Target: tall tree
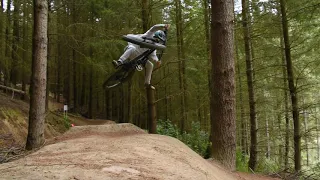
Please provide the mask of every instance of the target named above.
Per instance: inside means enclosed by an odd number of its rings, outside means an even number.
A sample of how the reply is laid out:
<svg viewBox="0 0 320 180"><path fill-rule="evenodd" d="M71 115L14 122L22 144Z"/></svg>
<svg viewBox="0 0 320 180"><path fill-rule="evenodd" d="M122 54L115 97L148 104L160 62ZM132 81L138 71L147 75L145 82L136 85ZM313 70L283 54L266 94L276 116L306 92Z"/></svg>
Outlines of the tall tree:
<svg viewBox="0 0 320 180"><path fill-rule="evenodd" d="M20 39L20 33L19 29L20 29L19 25L20 7L21 2L18 0L14 0L13 3L14 7L13 14L13 30L12 47L11 56L12 60L10 73L10 77L11 83L15 85L17 83L19 75L18 77L18 74L19 73L18 66L18 60L19 54L18 47Z"/></svg>
<svg viewBox="0 0 320 180"><path fill-rule="evenodd" d="M150 8L149 4L149 0L141 0L142 8L142 17L141 15L142 21L142 27L144 32L146 32L148 29L150 25L149 16L149 8L150 10L149 6Z"/></svg>
<svg viewBox="0 0 320 180"><path fill-rule="evenodd" d="M187 93L186 86L186 75L185 70L186 68L184 47L183 32L183 26L182 9L182 5L181 0L175 0L176 21L176 25L177 43L177 49L179 65L179 84L180 92L182 92L181 97L180 108L181 106L181 115L180 126L181 132L182 134L185 129L185 122L187 121L186 102L187 97L186 96L186 91Z"/></svg>
<svg viewBox="0 0 320 180"><path fill-rule="evenodd" d="M280 0L280 5L281 11L283 36L284 44L285 50L284 48L285 53L286 67L287 73L288 83L290 94L292 109L292 113L294 128L294 153L295 171L298 172L301 170L301 143L300 128L299 115L298 102L297 91L294 83L294 79L293 66L291 58L291 49L289 35L288 22L286 8L286 1L284 0Z"/></svg>
<svg viewBox="0 0 320 180"><path fill-rule="evenodd" d="M4 57L5 51L4 53L5 47L5 40L3 39L4 37L4 31L3 31L5 26L4 15L4 4L3 0L1 0L0 3L0 57L3 57L0 60L0 72L4 72L2 71L3 67Z"/></svg>
<svg viewBox="0 0 320 180"><path fill-rule="evenodd" d="M5 39L5 62L6 60L5 64L6 64L4 68L4 84L7 85L9 84L10 78L10 69L8 59L10 59L11 51L10 43L11 35L11 2L13 1L9 0L7 2L6 14L6 18Z"/></svg>
<svg viewBox="0 0 320 180"><path fill-rule="evenodd" d="M24 16L23 17L23 49L22 60L23 58L22 67L22 72L21 76L22 82L22 90L25 91L26 91L27 81L28 83L27 74L27 69L29 62L29 55L28 57L29 52L29 48L28 44L29 42L28 35L29 31L28 24L28 18L29 10L27 0L24 0L23 11ZM26 99L26 95L25 94L22 98L22 99Z"/></svg>
<svg viewBox="0 0 320 180"><path fill-rule="evenodd" d="M74 44L74 45L72 49L72 59L73 79L72 78L73 86L73 103L74 111L77 112L78 107L78 103L77 99L78 99L77 82L77 78L76 80L77 75L77 71L76 54L75 46L76 44L76 37L73 38ZM77 31L77 27L76 25L77 21L76 16L77 18L76 4L75 0L72 0L72 6L71 10L72 14L72 21L74 28L72 28L72 33L75 37Z"/></svg>
<svg viewBox="0 0 320 180"><path fill-rule="evenodd" d="M257 169L256 168L257 158L257 122L256 118L255 101L254 93L253 80L253 75L252 58L251 43L249 27L248 22L249 18L248 17L248 10L249 6L247 4L248 0L242 0L242 19L244 38L245 47L246 67L247 81L249 98L250 116L250 130L251 140L250 151L249 168L253 170Z"/></svg>
<svg viewBox="0 0 320 180"><path fill-rule="evenodd" d="M28 133L26 147L29 150L39 147L44 144L45 110L46 88L46 81L47 59L47 43L48 39L47 35L48 19L48 4L47 0L33 0L34 8L34 20L33 43L33 53L32 66L31 89L30 105L29 116L29 120Z"/></svg>
<svg viewBox="0 0 320 180"><path fill-rule="evenodd" d="M235 166L236 139L235 114L235 78L234 55L234 49L233 24L234 20L233 9L234 5L232 0L221 1L217 0L211 0L212 14L212 19L211 23L212 29L212 77L213 81L211 93L211 127L212 149L212 156L229 169L234 170Z"/></svg>

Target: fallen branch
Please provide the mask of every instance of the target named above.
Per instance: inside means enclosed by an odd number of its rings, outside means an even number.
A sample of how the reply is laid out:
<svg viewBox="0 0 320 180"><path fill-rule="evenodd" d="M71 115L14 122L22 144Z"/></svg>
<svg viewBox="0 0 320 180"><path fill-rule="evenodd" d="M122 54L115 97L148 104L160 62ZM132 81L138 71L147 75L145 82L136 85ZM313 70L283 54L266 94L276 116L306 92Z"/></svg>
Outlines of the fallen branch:
<svg viewBox="0 0 320 180"><path fill-rule="evenodd" d="M12 91L12 99L14 97L14 93L17 93L21 95L25 95L27 93L24 91L20 90L9 87L2 85L0 85L0 89L3 89L7 90Z"/></svg>

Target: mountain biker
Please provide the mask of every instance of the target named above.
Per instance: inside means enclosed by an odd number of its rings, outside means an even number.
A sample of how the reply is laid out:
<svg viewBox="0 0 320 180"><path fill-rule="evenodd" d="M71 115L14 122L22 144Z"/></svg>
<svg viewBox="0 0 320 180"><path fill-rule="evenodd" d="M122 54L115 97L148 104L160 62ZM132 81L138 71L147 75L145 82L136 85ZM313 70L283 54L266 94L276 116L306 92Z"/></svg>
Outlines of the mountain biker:
<svg viewBox="0 0 320 180"><path fill-rule="evenodd" d="M135 34L137 35L130 34L130 36L138 37L143 38L153 38L160 42L160 43L164 43L166 39L166 36L163 30L168 30L170 26L169 24L157 24L152 27L146 32L143 34ZM126 48L125 47L125 51L117 61L115 60L112 62L115 67L117 67L123 64L127 59L131 60L148 50L147 48L141 48L139 45L128 42L128 44ZM151 84L151 79L153 68L153 63L149 61L151 60L155 62L156 62L158 68L161 64L161 62L158 58L156 54L156 50L155 50L148 56L148 60L145 65L146 70L145 77L145 87L148 88L155 89Z"/></svg>

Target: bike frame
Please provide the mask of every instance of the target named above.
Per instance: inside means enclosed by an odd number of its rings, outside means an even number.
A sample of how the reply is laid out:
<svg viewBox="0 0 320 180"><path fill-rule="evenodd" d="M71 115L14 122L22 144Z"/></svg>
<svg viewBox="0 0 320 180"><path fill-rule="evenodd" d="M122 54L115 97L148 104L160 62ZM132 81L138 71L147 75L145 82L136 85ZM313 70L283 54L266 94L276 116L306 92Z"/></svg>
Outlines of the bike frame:
<svg viewBox="0 0 320 180"><path fill-rule="evenodd" d="M148 59L148 56L154 51L156 50L154 49L150 49L146 51L132 60L125 62L122 66L124 67L121 67L126 69L124 70L129 70L130 68L134 68L138 65L143 65L144 67Z"/></svg>

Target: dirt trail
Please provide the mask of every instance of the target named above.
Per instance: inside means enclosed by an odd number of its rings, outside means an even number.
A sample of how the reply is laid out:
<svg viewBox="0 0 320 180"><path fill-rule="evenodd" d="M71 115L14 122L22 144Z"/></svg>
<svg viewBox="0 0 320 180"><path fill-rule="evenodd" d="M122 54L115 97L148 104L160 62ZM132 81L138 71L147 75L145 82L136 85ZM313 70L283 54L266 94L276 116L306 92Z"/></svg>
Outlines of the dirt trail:
<svg viewBox="0 0 320 180"><path fill-rule="evenodd" d="M37 179L41 180L52 179L71 180L69 179L86 180L122 180L126 179L135 180L221 180L248 179L227 171L219 166L204 159L178 140L167 136L147 134L145 131L131 124L110 124L108 125L94 125L73 127L65 134L54 139L47 145L36 152L16 161L0 165L0 179L10 180L11 179Z"/></svg>
<svg viewBox="0 0 320 180"><path fill-rule="evenodd" d="M0 179L82 179L101 179L106 180L141 179L158 180L162 179L177 180L184 180L188 179L193 180L236 179L236 176L232 175L216 166L214 166L176 139L167 136L147 134L142 130L131 124L109 124L111 125L73 127L69 132L58 138L56 138L54 143L46 146L34 153L16 161L0 165Z"/></svg>
<svg viewBox="0 0 320 180"><path fill-rule="evenodd" d="M69 179L86 180L97 180L101 179L106 180L121 180L125 179L136 180L213 180L227 180L236 179L247 180L252 179L271 180L272 178L242 173L228 172L214 162L209 162L201 157L184 144L178 140L167 136L147 134L145 131L131 124L116 124L112 121L104 120L89 120L81 117L69 115L70 122L76 125L67 132L48 141L45 146L36 152L28 155L18 160L7 163L0 164L0 180L21 179L34 179L39 180L52 179L71 180ZM15 100L6 100L7 104L2 107L9 107L14 108L20 106L22 110L22 114L28 112L28 107L26 103L19 103ZM61 108L61 104L55 103L51 110L56 110ZM23 120L23 128L18 129L26 129L25 117L21 116Z"/></svg>

